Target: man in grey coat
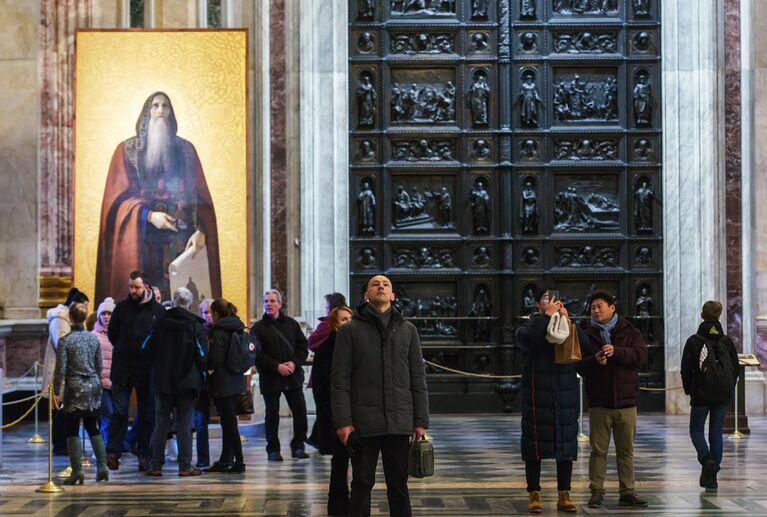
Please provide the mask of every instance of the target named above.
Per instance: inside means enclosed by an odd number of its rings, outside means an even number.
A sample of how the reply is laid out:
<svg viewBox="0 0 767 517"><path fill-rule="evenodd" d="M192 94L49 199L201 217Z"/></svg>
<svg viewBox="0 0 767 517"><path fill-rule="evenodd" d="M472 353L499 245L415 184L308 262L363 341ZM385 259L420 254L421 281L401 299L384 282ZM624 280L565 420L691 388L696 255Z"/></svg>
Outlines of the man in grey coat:
<svg viewBox="0 0 767 517"><path fill-rule="evenodd" d="M349 447L353 472L349 517L365 517L370 515L371 491L374 485L379 452L382 456L391 516L411 517L411 509L407 484L407 471L409 439L417 440L425 436L425 430L428 425L428 397L422 353L417 328L391 306L395 298L391 282L387 277L378 274L368 282L364 303L352 320L340 329L336 341L331 374L331 402L334 425L341 441Z"/></svg>

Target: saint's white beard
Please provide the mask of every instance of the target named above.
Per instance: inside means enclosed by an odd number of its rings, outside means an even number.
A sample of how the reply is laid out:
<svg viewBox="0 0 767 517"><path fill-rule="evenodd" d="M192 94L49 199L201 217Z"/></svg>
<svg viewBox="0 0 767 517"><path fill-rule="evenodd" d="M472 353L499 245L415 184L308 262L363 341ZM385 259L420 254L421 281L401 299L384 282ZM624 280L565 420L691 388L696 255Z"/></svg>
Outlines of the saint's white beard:
<svg viewBox="0 0 767 517"><path fill-rule="evenodd" d="M150 121L147 136L147 147L144 164L146 170L159 174L166 171L170 162L171 150L171 135L166 118L157 118Z"/></svg>

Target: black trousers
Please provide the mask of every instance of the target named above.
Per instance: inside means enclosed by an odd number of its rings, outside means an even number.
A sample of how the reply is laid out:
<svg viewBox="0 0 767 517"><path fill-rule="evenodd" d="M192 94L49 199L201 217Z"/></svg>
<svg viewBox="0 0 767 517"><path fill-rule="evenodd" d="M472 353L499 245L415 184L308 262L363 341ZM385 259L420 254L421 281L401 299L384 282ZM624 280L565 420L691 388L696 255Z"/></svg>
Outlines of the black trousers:
<svg viewBox="0 0 767 517"><path fill-rule="evenodd" d="M64 434L66 438L75 437L79 436L80 421L82 420L85 429L89 437L94 436L99 434L99 411L85 411L77 410L72 412L62 412L63 425L64 429Z"/></svg>
<svg viewBox="0 0 767 517"><path fill-rule="evenodd" d="M334 515L344 515L348 514L349 504L348 474L349 458L347 449L344 447L333 454L331 460L331 467L327 509L329 514Z"/></svg>
<svg viewBox="0 0 767 517"><path fill-rule="evenodd" d="M384 474L387 488L387 496L391 517L411 517L412 514L407 483L407 473L409 442L409 436L403 435L386 435L382 436L361 438L361 450L351 456L353 474L351 486L351 497L349 517L369 517L371 513L371 491L375 483L375 475L378 462L379 452L382 458Z"/></svg>
<svg viewBox="0 0 767 517"><path fill-rule="evenodd" d="M540 483L541 471L541 461L533 461L525 461L525 469L527 484L527 492L541 491ZM571 485L573 461L564 461L562 462L557 462L557 487L559 491L567 491L571 490Z"/></svg>
<svg viewBox="0 0 767 517"><path fill-rule="evenodd" d="M286 400L293 416L293 437L291 441L291 450L303 450L308 429L306 405L303 392L298 389L295 390L286 390L282 392L266 393L262 393L265 404L265 432L267 441L266 452L280 452L280 442L278 437L280 397L281 393L285 395Z"/></svg>
<svg viewBox="0 0 767 517"><path fill-rule="evenodd" d="M222 449L218 463L222 465L226 465L230 463L233 456L236 463L244 463L241 440L238 428L238 423L236 411L235 401L239 394L213 399L219 416L222 432Z"/></svg>

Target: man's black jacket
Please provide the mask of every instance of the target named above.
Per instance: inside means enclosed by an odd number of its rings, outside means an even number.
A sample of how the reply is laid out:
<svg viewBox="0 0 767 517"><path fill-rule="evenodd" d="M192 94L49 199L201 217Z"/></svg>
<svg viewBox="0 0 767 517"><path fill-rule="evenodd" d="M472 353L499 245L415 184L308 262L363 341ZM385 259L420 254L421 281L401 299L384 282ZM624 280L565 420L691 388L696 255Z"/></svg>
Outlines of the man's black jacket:
<svg viewBox="0 0 767 517"><path fill-rule="evenodd" d="M170 309L156 321L155 328L142 345L142 350L151 361L151 391L156 394L173 395L192 392L197 396L202 388L203 373L206 368L208 356L208 344L202 318L182 308L175 307Z"/></svg>
<svg viewBox="0 0 767 517"><path fill-rule="evenodd" d="M156 319L165 314L165 309L152 298L142 303L136 302L130 296L117 304L111 318L108 330L108 337L113 346L113 351L110 378L113 383L125 385L130 381L137 386L148 386L149 380L150 362L140 350L140 346L153 329Z"/></svg>

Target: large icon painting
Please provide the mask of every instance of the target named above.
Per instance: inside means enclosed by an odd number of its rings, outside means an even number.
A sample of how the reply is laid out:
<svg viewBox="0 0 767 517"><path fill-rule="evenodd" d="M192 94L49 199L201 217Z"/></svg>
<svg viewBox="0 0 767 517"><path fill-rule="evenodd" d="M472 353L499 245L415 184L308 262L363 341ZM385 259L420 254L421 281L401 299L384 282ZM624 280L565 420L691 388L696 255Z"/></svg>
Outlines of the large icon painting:
<svg viewBox="0 0 767 517"><path fill-rule="evenodd" d="M201 299L225 296L245 311L247 304L247 201L247 88L246 73L247 39L245 31L82 31L77 33L75 196L75 283L98 300L110 295L118 300L126 295L128 274L135 269L146 273L151 284L159 288L163 299L169 299L177 287L188 287L195 296L194 310Z"/></svg>

